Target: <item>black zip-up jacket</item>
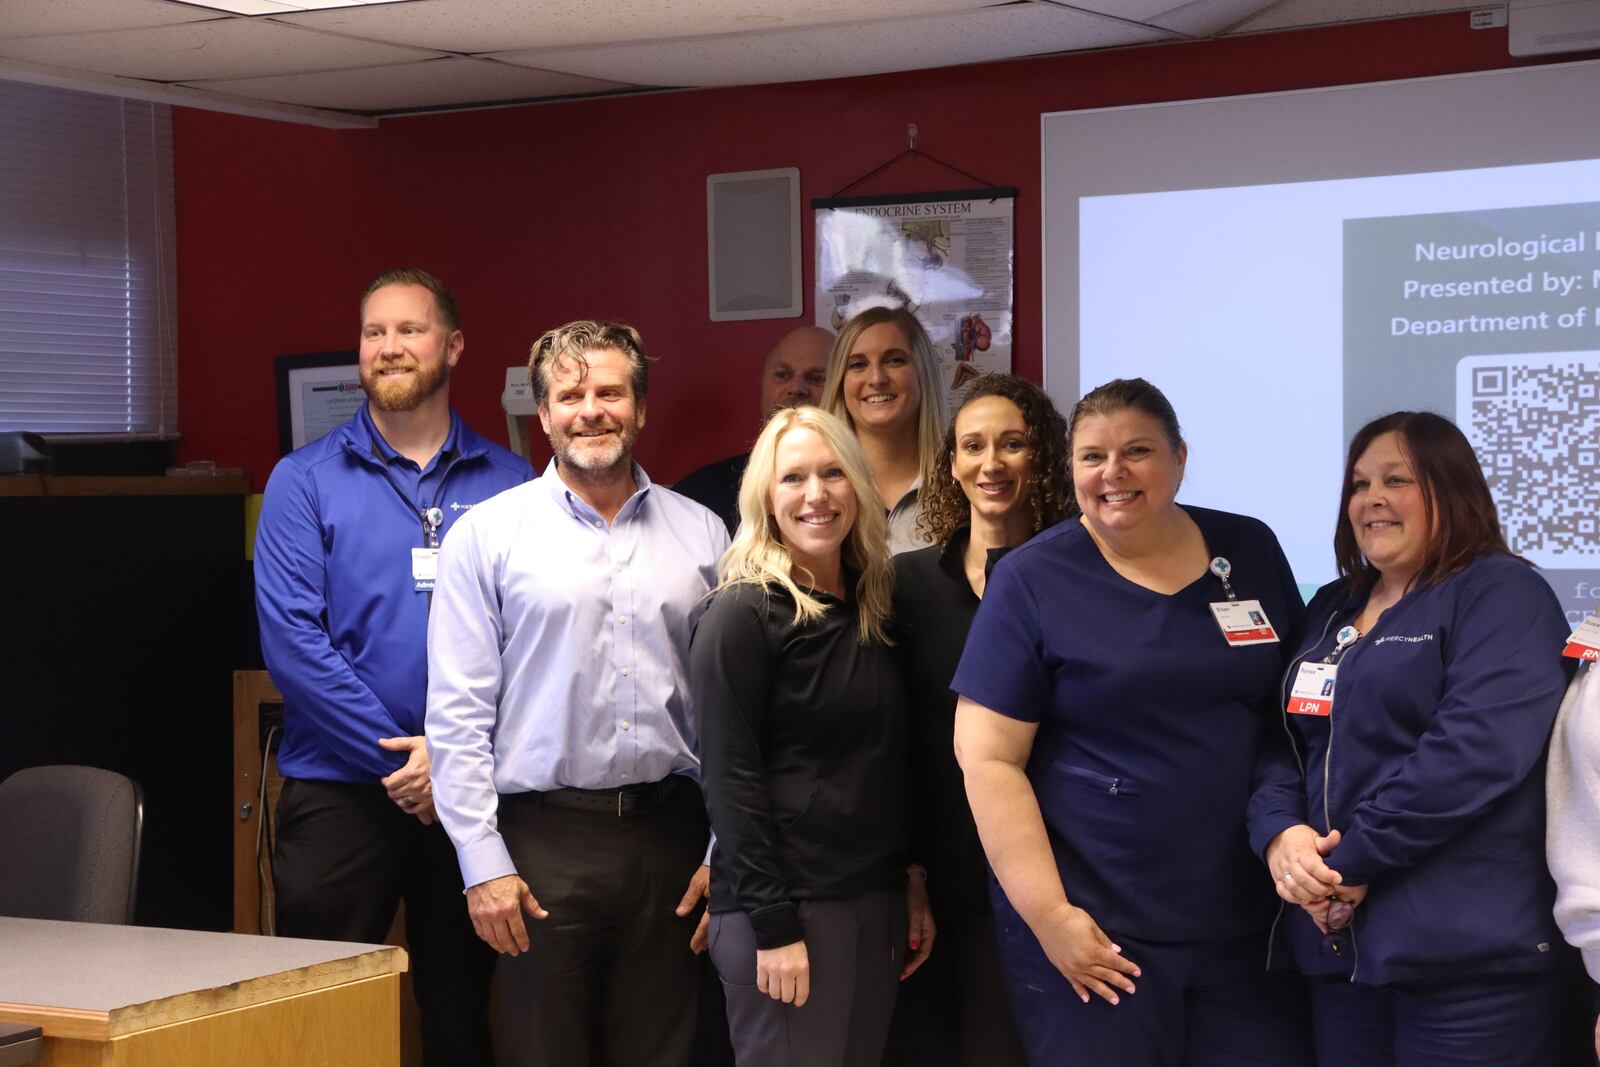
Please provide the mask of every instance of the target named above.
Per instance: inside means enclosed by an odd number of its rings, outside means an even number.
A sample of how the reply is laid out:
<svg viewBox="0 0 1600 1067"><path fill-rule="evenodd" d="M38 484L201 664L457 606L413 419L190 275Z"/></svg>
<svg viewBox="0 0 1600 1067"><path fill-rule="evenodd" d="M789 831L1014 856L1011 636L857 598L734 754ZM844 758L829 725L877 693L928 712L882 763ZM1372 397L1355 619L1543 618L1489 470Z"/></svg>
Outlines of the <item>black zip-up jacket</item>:
<svg viewBox="0 0 1600 1067"><path fill-rule="evenodd" d="M796 627L792 597L782 588L740 584L721 589L697 627L690 654L690 684L699 720L704 791L717 844L712 857L711 911L749 914L759 948L776 948L804 939L796 901L842 899L903 884L905 857L905 702L892 652L884 644L860 644L856 607L823 593L815 594L829 609L819 621Z"/></svg>
<svg viewBox="0 0 1600 1067"><path fill-rule="evenodd" d="M986 859L965 792L964 779L952 747L957 696L949 687L980 602L966 576L964 556L971 532L964 525L955 532L944 550L934 546L894 556L894 648L908 699L909 790L914 807L909 820L913 859L927 866L929 895L936 915L992 916ZM1007 549L990 549L985 570L991 570Z"/></svg>

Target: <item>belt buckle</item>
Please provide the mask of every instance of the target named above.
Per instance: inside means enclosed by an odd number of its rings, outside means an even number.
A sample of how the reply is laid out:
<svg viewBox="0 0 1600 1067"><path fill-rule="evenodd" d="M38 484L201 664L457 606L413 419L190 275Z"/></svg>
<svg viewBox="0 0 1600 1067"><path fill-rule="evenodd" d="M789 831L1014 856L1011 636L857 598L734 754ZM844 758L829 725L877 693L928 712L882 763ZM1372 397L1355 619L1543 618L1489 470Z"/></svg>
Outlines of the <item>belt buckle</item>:
<svg viewBox="0 0 1600 1067"><path fill-rule="evenodd" d="M619 789L616 794L617 804L617 810L616 814L619 819L624 817L623 807L624 803L624 793Z"/></svg>

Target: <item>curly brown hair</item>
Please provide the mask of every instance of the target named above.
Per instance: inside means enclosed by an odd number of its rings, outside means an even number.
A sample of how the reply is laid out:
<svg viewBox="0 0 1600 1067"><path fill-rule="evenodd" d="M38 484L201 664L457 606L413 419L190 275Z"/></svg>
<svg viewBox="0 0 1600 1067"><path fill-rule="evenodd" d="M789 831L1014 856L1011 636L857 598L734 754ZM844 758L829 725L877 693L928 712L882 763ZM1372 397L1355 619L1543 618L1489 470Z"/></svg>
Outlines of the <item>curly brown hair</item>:
<svg viewBox="0 0 1600 1067"><path fill-rule="evenodd" d="M955 423L964 407L979 399L992 396L1011 401L1022 414L1031 453L1031 483L1032 533L1036 533L1076 513L1067 445L1067 423L1044 390L1023 378L994 372L980 377L966 390L945 432L931 480L924 485L919 495L924 510L918 521L919 529L943 549L953 534L970 516L970 503L950 472L956 444Z"/></svg>

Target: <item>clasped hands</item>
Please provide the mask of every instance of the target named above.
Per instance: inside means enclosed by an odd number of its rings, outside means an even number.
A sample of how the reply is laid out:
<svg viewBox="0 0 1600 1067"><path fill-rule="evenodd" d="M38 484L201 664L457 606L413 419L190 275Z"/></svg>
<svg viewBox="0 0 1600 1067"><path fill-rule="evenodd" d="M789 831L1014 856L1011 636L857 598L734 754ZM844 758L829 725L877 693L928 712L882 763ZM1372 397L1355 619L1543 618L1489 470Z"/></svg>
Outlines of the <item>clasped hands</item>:
<svg viewBox="0 0 1600 1067"><path fill-rule="evenodd" d="M1303 908L1324 934L1346 927L1367 893L1367 886L1345 886L1341 875L1327 865L1326 859L1342 839L1338 830L1320 836L1313 827L1301 824L1282 831L1268 846L1266 856L1280 898ZM1079 998L1087 1003L1093 993L1115 1006L1123 993L1132 994L1141 971L1084 910L1063 901L1038 922L1030 924L1051 962L1068 981Z"/></svg>
<svg viewBox="0 0 1600 1067"><path fill-rule="evenodd" d="M1342 834L1336 829L1323 836L1309 825L1299 824L1286 829L1273 838L1266 851L1266 860L1280 898L1304 909L1324 934L1341 929L1348 925L1356 908L1366 898L1367 886L1346 886L1340 874L1327 865L1326 858L1339 844Z"/></svg>

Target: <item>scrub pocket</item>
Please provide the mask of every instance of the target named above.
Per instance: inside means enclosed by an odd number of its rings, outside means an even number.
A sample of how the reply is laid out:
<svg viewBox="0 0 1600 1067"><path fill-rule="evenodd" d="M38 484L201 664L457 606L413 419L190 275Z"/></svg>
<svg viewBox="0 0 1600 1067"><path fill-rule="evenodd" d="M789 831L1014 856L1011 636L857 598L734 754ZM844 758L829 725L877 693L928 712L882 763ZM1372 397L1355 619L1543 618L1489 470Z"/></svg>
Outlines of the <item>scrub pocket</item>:
<svg viewBox="0 0 1600 1067"><path fill-rule="evenodd" d="M1126 777L1117 777L1059 762L1050 765L1047 787L1038 790L1040 802L1047 822L1088 861L1099 864L1133 864L1139 859L1140 802L1137 783Z"/></svg>

